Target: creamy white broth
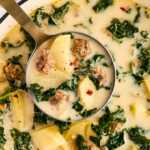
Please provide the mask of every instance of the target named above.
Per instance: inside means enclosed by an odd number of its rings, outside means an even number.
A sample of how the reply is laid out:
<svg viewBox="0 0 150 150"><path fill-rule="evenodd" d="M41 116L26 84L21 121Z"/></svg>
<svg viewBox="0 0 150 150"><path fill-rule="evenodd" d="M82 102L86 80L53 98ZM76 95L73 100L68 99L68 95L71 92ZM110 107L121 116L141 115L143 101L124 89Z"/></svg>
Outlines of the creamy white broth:
<svg viewBox="0 0 150 150"><path fill-rule="evenodd" d="M113 5L108 8L102 12L96 14L91 8L97 1L92 1L88 4L84 1L74 1L75 4L72 4L72 7L64 18L64 22L57 26L49 27L47 28L46 24L42 29L47 33L57 33L63 31L73 30L87 33L98 39L113 55L115 60L115 64L117 69L121 66L123 71L129 71L129 64L133 59L137 57L135 54L135 48L132 46L135 42L137 38L139 33L135 34L135 38L124 38L122 43L118 43L117 41L113 40L110 34L106 31L106 27L109 25L111 20L115 17L122 19L126 19L132 21L136 15L135 4L133 1L129 0L129 1L125 0L119 1L121 0L116 0ZM127 120L123 127L123 128L136 126L140 126L148 131L150 128L150 117L148 109L150 104L147 101L148 95L143 84L139 85L135 84L134 80L131 75L126 74L122 79L120 83L117 78L114 93L109 104L109 106L113 111L118 105L122 107L125 111L125 116ZM20 54L20 53L24 55L28 54L25 44L21 47L16 49L12 49L5 53L5 49L1 48L0 58L2 63L1 69L2 71L6 60L14 55ZM4 122L4 126L6 131L7 137L7 142L4 149L8 150L13 149L13 141L10 135L9 129L12 129L11 120L9 115L7 119L11 121L9 125L8 122ZM139 31L144 30L150 32L150 20L146 18L143 10L141 13L140 21L135 25L139 27ZM135 144L128 139L128 136L126 136L125 144L115 149L122 150L130 150L135 148ZM3 93L8 86L8 82L6 81L0 83L0 92ZM119 8L123 6L129 6L132 10L130 14L126 13ZM91 16L94 24L90 24L88 20ZM73 25L79 24L82 23L86 26L80 26L74 27ZM135 106L135 112L131 111L131 106ZM13 34L9 33L9 35L6 35L13 39ZM16 38L16 34L20 35L17 30L14 32ZM74 148L71 144L71 150L75 150L78 148ZM75 129L74 138L77 132ZM26 65L26 59L24 63ZM88 119L92 121L92 118Z"/></svg>

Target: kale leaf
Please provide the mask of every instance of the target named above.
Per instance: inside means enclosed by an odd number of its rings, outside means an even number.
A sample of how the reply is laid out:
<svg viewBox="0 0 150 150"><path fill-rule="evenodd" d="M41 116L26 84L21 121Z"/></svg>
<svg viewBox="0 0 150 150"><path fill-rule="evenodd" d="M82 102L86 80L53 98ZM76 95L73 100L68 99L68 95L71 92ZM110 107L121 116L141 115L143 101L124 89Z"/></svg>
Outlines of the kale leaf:
<svg viewBox="0 0 150 150"><path fill-rule="evenodd" d="M58 8L55 8L54 12L51 16L55 21L56 22L64 17L69 10L70 4L70 2L66 2L65 4Z"/></svg>
<svg viewBox="0 0 150 150"><path fill-rule="evenodd" d="M88 150L88 147L85 140L83 136L79 134L80 135L77 135L75 142L77 146L77 150Z"/></svg>
<svg viewBox="0 0 150 150"><path fill-rule="evenodd" d="M14 141L14 149L17 150L31 150L32 148L31 141L31 137L29 133L27 132L21 132L16 129L11 129L11 135Z"/></svg>
<svg viewBox="0 0 150 150"><path fill-rule="evenodd" d="M138 127L132 127L134 128L129 128L127 132L128 132L129 137L134 143L138 145L140 150L150 150L150 139L149 139L145 136L145 132L142 128Z"/></svg>
<svg viewBox="0 0 150 150"><path fill-rule="evenodd" d="M54 8L53 13L50 14L45 11L43 7L37 9L33 16L32 17L33 21L39 26L41 26L43 20L47 18L48 20L48 24L51 25L57 25L59 21L60 22L61 21L69 10L70 4L70 2L67 2L61 6L57 8Z"/></svg>
<svg viewBox="0 0 150 150"><path fill-rule="evenodd" d="M1 42L1 46L7 50L9 50L11 48L17 48L21 47L24 43L24 41L19 41L15 43L12 43L6 40L5 40Z"/></svg>
<svg viewBox="0 0 150 150"><path fill-rule="evenodd" d="M30 89L32 93L33 91L33 95L34 94L36 99L38 102L42 100L43 96L43 91L42 93L43 87L42 88L39 84L35 83L36 84L31 84L29 88L29 91Z"/></svg>
<svg viewBox="0 0 150 150"><path fill-rule="evenodd" d="M43 91L43 86L42 88L39 84L35 83L33 85L32 83L28 89L35 95L35 97L38 102L43 101L41 100L48 101L49 99L49 97L51 97L55 95L56 90L53 88L51 88L45 91Z"/></svg>
<svg viewBox="0 0 150 150"><path fill-rule="evenodd" d="M72 108L79 113L80 116L85 117L91 116L93 114L97 112L97 108L89 109L91 110L84 109L84 107L80 104L80 100L78 100L74 102Z"/></svg>
<svg viewBox="0 0 150 150"><path fill-rule="evenodd" d="M108 140L106 146L107 146L109 150L113 150L119 147L125 143L124 138L124 132L123 131L121 132L117 132L111 135Z"/></svg>
<svg viewBox="0 0 150 150"><path fill-rule="evenodd" d="M96 5L93 6L93 10L97 13L101 11L101 10L105 10L107 8L111 5L113 4L113 0L98 0L98 3L97 1Z"/></svg>
<svg viewBox="0 0 150 150"><path fill-rule="evenodd" d="M143 80L143 76L145 73L150 74L150 48L145 48L141 47L139 48L139 52L138 56L137 56L140 62L140 65L138 67L136 72L134 72L131 70L132 77L134 78L137 84L141 84Z"/></svg>
<svg viewBox="0 0 150 150"><path fill-rule="evenodd" d="M92 136L91 135L90 140L93 142L98 146L100 146L100 141L103 135L112 135L110 134L114 133L114 129L112 127L114 124L119 123L125 123L126 120L124 116L124 110L122 108L118 107L118 109L116 111L112 112L110 111L108 107L107 108L106 106L104 115L100 118L99 117L99 121L98 124L92 124L91 127L96 136Z"/></svg>
<svg viewBox="0 0 150 150"><path fill-rule="evenodd" d="M6 143L6 139L4 133L4 128L2 127L0 127L0 149L3 150L4 150L4 144Z"/></svg>
<svg viewBox="0 0 150 150"><path fill-rule="evenodd" d="M107 28L108 31L111 32L114 38L119 39L126 38L124 37L130 38L134 37L134 35L137 31L138 33L138 28L131 24L128 20L123 20L122 23L119 19L115 18L111 21L111 23Z"/></svg>
<svg viewBox="0 0 150 150"><path fill-rule="evenodd" d="M37 107L36 105L34 108L34 123L37 124L47 124L53 121L55 120L44 113L38 108Z"/></svg>
<svg viewBox="0 0 150 150"><path fill-rule="evenodd" d="M39 26L41 26L42 22L45 18L49 17L49 14L44 11L43 7L41 7L37 9L32 17L34 23L35 23Z"/></svg>
<svg viewBox="0 0 150 150"><path fill-rule="evenodd" d="M57 120L53 122L56 124L54 125L57 125L59 129L60 133L64 133L64 131L68 130L71 124L70 122L64 122Z"/></svg>
<svg viewBox="0 0 150 150"><path fill-rule="evenodd" d="M70 80L68 80L62 83L58 88L59 89L72 91L76 91L78 85L79 77L75 75L72 76L74 77Z"/></svg>
<svg viewBox="0 0 150 150"><path fill-rule="evenodd" d="M8 63L9 62L13 64L16 64L21 65L20 62L21 57L22 59L22 55L17 55L19 56L14 56L8 59Z"/></svg>

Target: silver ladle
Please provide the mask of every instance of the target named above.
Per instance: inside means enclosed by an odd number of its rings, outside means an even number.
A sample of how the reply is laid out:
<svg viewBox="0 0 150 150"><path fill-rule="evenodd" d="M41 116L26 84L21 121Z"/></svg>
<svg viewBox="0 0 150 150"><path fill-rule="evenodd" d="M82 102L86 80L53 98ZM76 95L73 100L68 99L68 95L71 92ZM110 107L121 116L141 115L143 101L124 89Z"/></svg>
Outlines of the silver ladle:
<svg viewBox="0 0 150 150"><path fill-rule="evenodd" d="M42 45L51 38L53 38L60 35L67 33L70 33L84 36L89 39L92 40L98 44L101 49L103 49L106 54L110 60L111 64L112 64L113 74L113 81L109 97L108 98L101 107L97 109L97 112L103 108L108 102L110 99L113 92L114 87L115 83L115 67L111 55L103 45L98 41L94 38L84 33L71 31L58 33L53 35L49 35L44 33L40 30L38 26L36 26L33 22L26 14L21 8L15 1L16 0L0 0L0 4L3 8L7 10L7 11L21 26L26 32L30 34L33 39L34 39L36 44L35 43L35 48L29 60L31 59L35 51ZM39 108L41 111L45 113L45 111L40 108ZM69 121L73 121L75 120L71 120ZM28 64L27 67L28 69ZM59 118L54 118L57 119ZM62 120L65 121L67 120ZM52 117L51 115L50 117ZM35 100L34 101L35 103Z"/></svg>

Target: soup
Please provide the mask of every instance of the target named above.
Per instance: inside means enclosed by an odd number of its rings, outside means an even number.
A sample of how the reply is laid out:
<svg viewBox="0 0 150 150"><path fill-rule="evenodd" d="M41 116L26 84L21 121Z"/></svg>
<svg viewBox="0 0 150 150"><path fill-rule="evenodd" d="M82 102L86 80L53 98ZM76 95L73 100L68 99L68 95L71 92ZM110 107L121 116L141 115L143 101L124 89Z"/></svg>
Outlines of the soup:
<svg viewBox="0 0 150 150"><path fill-rule="evenodd" d="M147 0L138 2L131 0L82 0L78 1L74 0L70 1L56 0L50 4L37 9L31 14L33 20L46 34L51 34L68 31L79 31L90 35L98 40L111 53L116 69L116 82L113 94L109 102L105 108L93 116L74 123L59 121L65 119L82 117L88 114L85 110L91 110L98 106L102 106L111 91L108 87L111 87L113 81L112 71L111 62L108 61L107 56L101 48L100 49L94 44L89 41L89 45L93 47L90 52L82 53L83 55L88 54L82 61L87 62L91 60L95 55L107 58L97 62L106 72L106 76L109 82L101 88L97 90L95 85L90 78L88 72L80 77L83 77L78 86L77 93L81 101L77 101L77 96L70 90L59 89L58 96L63 93L65 99L68 94L72 99L67 104L62 103L60 111L55 111L57 101L53 101L55 105L51 105L52 101L48 100L50 96L46 91L51 89L52 99L56 95L55 91L62 83L72 80L72 74L76 72L69 63L74 55L70 55L72 52L71 44L75 39L78 44L79 41L85 44L87 39L83 39L75 36L73 40L70 34L59 36L53 39L46 44L46 51L42 48L37 50L30 61L29 76L27 86L25 83L26 66L29 58L33 52L35 44L32 38L18 25L13 28L1 41L0 54L0 104L0 113L0 148L6 150L73 150L150 150L150 137L149 133L150 127L150 72L150 12L148 4L143 5ZM55 48L61 46L65 46L64 50L66 55L57 52ZM91 101L90 95L98 92L102 95L94 97ZM57 44L57 38L62 38L66 43ZM44 109L47 114L51 114L52 118L40 111ZM48 65L44 65L47 60L51 60ZM60 120L55 120L55 116L59 116ZM48 99L47 101L38 101L36 100ZM55 69L48 69L58 65ZM33 99L32 93L37 98ZM84 103L86 98L89 103ZM32 103L34 99L36 106ZM54 111L50 111L52 106ZM103 94L101 101L99 99ZM51 53L51 56L46 54ZM43 62L38 61L43 59ZM73 104L76 104L73 109ZM85 113L82 114L80 110ZM46 93L43 97L44 92Z"/></svg>

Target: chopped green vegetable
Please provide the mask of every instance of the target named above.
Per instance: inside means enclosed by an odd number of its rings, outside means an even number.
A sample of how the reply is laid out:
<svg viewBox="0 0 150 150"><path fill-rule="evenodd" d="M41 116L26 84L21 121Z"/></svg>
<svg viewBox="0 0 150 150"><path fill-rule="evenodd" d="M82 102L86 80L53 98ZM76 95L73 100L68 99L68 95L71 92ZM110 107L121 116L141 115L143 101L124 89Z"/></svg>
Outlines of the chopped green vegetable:
<svg viewBox="0 0 150 150"><path fill-rule="evenodd" d="M21 47L24 43L24 41L19 41L15 43L12 43L6 40L1 42L1 46L7 50L9 50L11 48L17 48Z"/></svg>
<svg viewBox="0 0 150 150"><path fill-rule="evenodd" d="M54 12L51 17L56 21L54 22L58 22L58 20L61 20L66 14L69 10L70 4L70 2L66 2L65 4L58 8L55 8Z"/></svg>
<svg viewBox="0 0 150 150"><path fill-rule="evenodd" d="M119 19L115 18L111 21L111 23L107 28L108 31L112 33L113 37L117 39L121 39L127 37L125 38L130 38L134 37L134 35L137 31L138 33L138 28L133 25L128 21L127 20L123 20L122 23Z"/></svg>
<svg viewBox="0 0 150 150"><path fill-rule="evenodd" d="M16 129L11 129L11 135L14 141L14 149L17 150L31 150L32 148L31 141L31 137L29 133L27 132L21 132Z"/></svg>
<svg viewBox="0 0 150 150"><path fill-rule="evenodd" d="M67 130L69 129L71 123L69 122L64 122L56 120L55 122L54 120L55 125L57 125L58 126L61 133L62 133Z"/></svg>
<svg viewBox="0 0 150 150"><path fill-rule="evenodd" d="M77 150L88 150L88 147L85 140L83 136L79 134L78 136L77 134L76 140L77 141L75 141L77 146Z"/></svg>
<svg viewBox="0 0 150 150"><path fill-rule="evenodd" d="M31 90L35 96L35 97L38 102L44 100L44 101L48 101L50 97L54 96L56 92L56 89L52 88L49 89L45 91L43 91L43 86L42 88L39 84L35 83L36 84L31 84L29 88L29 90Z"/></svg>
<svg viewBox="0 0 150 150"><path fill-rule="evenodd" d="M45 11L43 7L37 9L33 16L32 17L34 22L39 26L41 26L42 23L44 19L48 19L48 24L51 25L55 25L59 23L64 17L69 10L70 4L70 2L66 2L65 4L57 8L54 8L53 13L50 14Z"/></svg>
<svg viewBox="0 0 150 150"><path fill-rule="evenodd" d="M16 64L21 65L20 62L21 57L22 59L22 55L17 55L19 56L14 56L8 59L8 63L9 62L13 64Z"/></svg>
<svg viewBox="0 0 150 150"><path fill-rule="evenodd" d="M29 90L31 90L35 96L35 97L38 102L42 100L43 96L43 91L42 93L43 88L44 87L42 87L38 84L34 83L36 84L31 84L29 88Z"/></svg>
<svg viewBox="0 0 150 150"><path fill-rule="evenodd" d="M0 149L3 150L4 150L4 144L6 143L6 139L4 133L4 128L2 127L0 127Z"/></svg>
<svg viewBox="0 0 150 150"><path fill-rule="evenodd" d="M113 150L119 147L125 143L124 138L124 132L117 132L115 133L110 136L106 145L107 146L109 150Z"/></svg>
<svg viewBox="0 0 150 150"><path fill-rule="evenodd" d="M141 7L137 6L136 7L136 13L135 17L133 21L135 23L139 22L139 21L141 14L140 13Z"/></svg>
<svg viewBox="0 0 150 150"><path fill-rule="evenodd" d="M141 84L142 83L144 74L146 73L150 74L150 49L144 48L142 46L138 47L139 49L138 60L139 58L140 64L138 67L136 72L134 72L131 70L132 77L134 78L137 84Z"/></svg>
<svg viewBox="0 0 150 150"><path fill-rule="evenodd" d="M138 145L140 150L150 150L150 139L149 139L145 136L145 132L142 128L138 127L134 127L129 129L128 128L128 132L127 130L130 139L136 144Z"/></svg>
<svg viewBox="0 0 150 150"><path fill-rule="evenodd" d="M93 10L97 13L103 10L104 10L113 4L113 0L98 0L98 2L96 4L93 8Z"/></svg>
<svg viewBox="0 0 150 150"><path fill-rule="evenodd" d="M90 116L95 113L97 112L97 108L89 109L91 110L84 109L84 107L80 104L80 100L76 100L78 101L74 102L72 108L79 113L79 115L83 116L81 117L86 117Z"/></svg>
<svg viewBox="0 0 150 150"><path fill-rule="evenodd" d="M103 61L105 57L105 56L101 54L97 54L95 55L91 58L87 60L86 61L82 60L81 59L79 67L76 71L76 74L81 75L91 75L91 70L97 65L103 64L104 62Z"/></svg>
<svg viewBox="0 0 150 150"><path fill-rule="evenodd" d="M145 39L148 38L149 33L147 32L149 31L142 31L140 32L141 36Z"/></svg>
<svg viewBox="0 0 150 150"><path fill-rule="evenodd" d="M34 109L34 123L37 124L35 123L40 124L47 124L53 121L55 119L53 119L44 113L35 106Z"/></svg>
<svg viewBox="0 0 150 150"><path fill-rule="evenodd" d="M83 106L80 104L79 100L75 102L74 101L72 108L78 112L81 112L83 110Z"/></svg>
<svg viewBox="0 0 150 150"><path fill-rule="evenodd" d="M98 146L100 146L100 141L103 135L111 135L115 131L112 127L113 124L120 123L125 123L126 120L124 116L124 110L119 107L118 108L116 111L112 112L111 113L108 107L106 107L105 110L105 112L103 116L99 119L99 123L97 124L92 124L91 127L96 136L92 136L91 135L90 140L93 142Z"/></svg>
<svg viewBox="0 0 150 150"><path fill-rule="evenodd" d="M76 91L78 85L79 77L75 75L72 76L74 77L70 80L68 80L62 83L58 88L59 89L65 90Z"/></svg>
<svg viewBox="0 0 150 150"><path fill-rule="evenodd" d="M39 26L41 26L42 23L45 18L49 17L49 14L44 11L43 7L39 7L41 8L38 8L32 17L33 18L33 22L37 24Z"/></svg>

